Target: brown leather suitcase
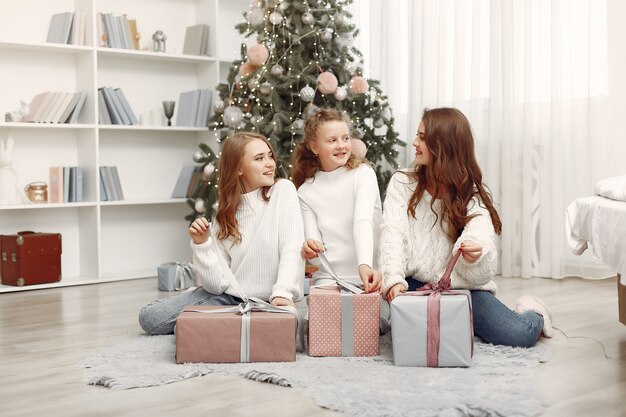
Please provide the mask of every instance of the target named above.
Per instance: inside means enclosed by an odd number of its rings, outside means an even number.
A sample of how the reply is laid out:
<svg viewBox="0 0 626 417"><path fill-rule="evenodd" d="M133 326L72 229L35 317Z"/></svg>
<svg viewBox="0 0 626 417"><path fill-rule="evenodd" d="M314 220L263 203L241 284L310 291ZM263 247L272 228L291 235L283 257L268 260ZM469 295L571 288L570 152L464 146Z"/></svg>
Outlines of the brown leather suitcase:
<svg viewBox="0 0 626 417"><path fill-rule="evenodd" d="M61 233L38 233L24 231L14 235L0 235L1 261L0 273L2 284L6 285L21 286L57 282L61 280L61 262L62 244Z"/></svg>

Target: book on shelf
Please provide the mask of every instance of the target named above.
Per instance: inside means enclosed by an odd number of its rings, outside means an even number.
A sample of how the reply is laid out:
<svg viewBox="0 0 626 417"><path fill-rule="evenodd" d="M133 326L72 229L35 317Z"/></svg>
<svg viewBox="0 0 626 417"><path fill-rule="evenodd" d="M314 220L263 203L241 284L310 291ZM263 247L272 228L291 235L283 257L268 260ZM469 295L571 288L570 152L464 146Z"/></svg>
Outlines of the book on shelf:
<svg viewBox="0 0 626 417"><path fill-rule="evenodd" d="M199 89L181 93L179 97L178 109L176 121L176 126L204 127L207 126L211 105L212 91L207 89Z"/></svg>
<svg viewBox="0 0 626 417"><path fill-rule="evenodd" d="M101 193L101 201L116 201L123 200L124 196L122 190L117 168L116 166L101 166L99 169L100 173Z"/></svg>
<svg viewBox="0 0 626 417"><path fill-rule="evenodd" d="M185 198L190 196L188 191L194 172L199 168L195 165L187 165L182 167L178 178L171 196L173 198Z"/></svg>
<svg viewBox="0 0 626 417"><path fill-rule="evenodd" d="M52 16L47 37L47 42L52 43L66 44L70 43L71 39L72 23L74 19L74 12L62 12L64 13L59 13Z"/></svg>
<svg viewBox="0 0 626 417"><path fill-rule="evenodd" d="M83 106L86 99L86 92L80 92L73 93L67 92L48 92L37 94L32 100L29 106L30 108L29 112L23 119L24 122L46 123L76 123Z"/></svg>
<svg viewBox="0 0 626 417"><path fill-rule="evenodd" d="M183 50L183 54L192 55L209 55L208 48L209 26L205 24L199 24L195 25L189 26L186 29Z"/></svg>
<svg viewBox="0 0 626 417"><path fill-rule="evenodd" d="M96 18L96 24L98 32L98 46L113 48L139 50L140 48L136 19L130 19L125 15L118 13L97 13Z"/></svg>
<svg viewBox="0 0 626 417"><path fill-rule="evenodd" d="M80 91L74 94L79 97L76 100L76 104L74 104L74 100L69 104L71 105L67 108L71 111L65 120L63 114L61 117L61 123L65 123L74 124L78 123L78 119L86 101L87 97L87 93L83 91Z"/></svg>
<svg viewBox="0 0 626 417"><path fill-rule="evenodd" d="M99 99L99 104L101 104L100 94L102 93L104 103L104 107L99 106L99 119L102 124L127 125L138 125L139 122L121 89L104 86L98 89ZM108 117L105 113L108 113Z"/></svg>
<svg viewBox="0 0 626 417"><path fill-rule="evenodd" d="M81 11L76 11L73 18L71 30L71 34L70 38L67 43L75 45L85 45L85 27L86 23L85 12Z"/></svg>
<svg viewBox="0 0 626 417"><path fill-rule="evenodd" d="M52 203L63 203L63 167L59 166L53 166L49 168L49 181L50 185L49 202Z"/></svg>
<svg viewBox="0 0 626 417"><path fill-rule="evenodd" d="M201 167L197 166L193 171L191 178L188 185L186 197L190 197L194 195L194 191L202 185L203 181L203 170Z"/></svg>

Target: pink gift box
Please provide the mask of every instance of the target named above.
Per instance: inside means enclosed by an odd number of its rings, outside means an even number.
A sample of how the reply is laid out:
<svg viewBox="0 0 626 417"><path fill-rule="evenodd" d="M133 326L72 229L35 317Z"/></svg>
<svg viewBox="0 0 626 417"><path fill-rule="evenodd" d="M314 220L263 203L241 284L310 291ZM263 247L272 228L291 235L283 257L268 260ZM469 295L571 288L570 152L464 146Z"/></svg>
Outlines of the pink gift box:
<svg viewBox="0 0 626 417"><path fill-rule="evenodd" d="M197 311L225 310L224 306L187 306L178 317L176 327L176 363L197 362L212 362L216 363L231 362L293 362L296 358L296 338L297 320L295 315L258 311L251 312L249 318L249 332L247 360L242 360L242 322L245 318L240 314L233 312L218 312L211 314L202 313Z"/></svg>
<svg viewBox="0 0 626 417"><path fill-rule="evenodd" d="M378 356L380 351L379 332L380 308L380 294L376 293L366 294L355 294L344 290L340 290L338 286L312 287L308 296L309 320L309 355L314 356Z"/></svg>

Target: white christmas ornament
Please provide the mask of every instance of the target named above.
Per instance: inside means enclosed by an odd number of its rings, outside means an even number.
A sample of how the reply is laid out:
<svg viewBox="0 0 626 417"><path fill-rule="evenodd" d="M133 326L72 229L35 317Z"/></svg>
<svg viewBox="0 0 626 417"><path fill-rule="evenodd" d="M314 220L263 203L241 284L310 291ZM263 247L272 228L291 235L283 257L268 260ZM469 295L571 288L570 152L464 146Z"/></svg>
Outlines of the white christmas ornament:
<svg viewBox="0 0 626 417"><path fill-rule="evenodd" d="M196 162L200 162L202 159L206 157L206 154L203 152L199 150L195 152L193 156L193 160Z"/></svg>
<svg viewBox="0 0 626 417"><path fill-rule="evenodd" d="M320 38L322 42L329 43L332 39L333 32L331 28L327 28L320 34Z"/></svg>
<svg viewBox="0 0 626 417"><path fill-rule="evenodd" d="M275 11L270 14L269 19L270 23L271 23L274 25L278 25L282 22L283 18L282 14L276 11Z"/></svg>
<svg viewBox="0 0 626 417"><path fill-rule="evenodd" d="M381 119L375 119L373 122L373 126L376 128L381 128L384 124L383 120Z"/></svg>
<svg viewBox="0 0 626 417"><path fill-rule="evenodd" d="M297 132L302 132L304 128L305 123L303 119L298 119L300 118L296 119L295 119L292 124L292 129L296 131Z"/></svg>
<svg viewBox="0 0 626 417"><path fill-rule="evenodd" d="M315 94L315 90L309 86L304 86L300 91L300 96L303 101L308 102L312 101L314 98Z"/></svg>
<svg viewBox="0 0 626 417"><path fill-rule="evenodd" d="M223 120L225 125L233 129L237 128L241 122L243 118L243 114L240 108L230 105L232 106L228 106L224 109L223 116Z"/></svg>
<svg viewBox="0 0 626 417"><path fill-rule="evenodd" d="M271 85L269 82L265 82L260 85L260 92L265 95L269 94L271 91Z"/></svg>
<svg viewBox="0 0 626 417"><path fill-rule="evenodd" d="M263 24L264 18L264 10L260 8L256 7L253 7L247 14L247 19L251 26L259 26Z"/></svg>
<svg viewBox="0 0 626 417"><path fill-rule="evenodd" d="M386 122L390 121L391 117L391 111L389 107L385 107L387 108L384 108L381 114L383 120L388 121Z"/></svg>
<svg viewBox="0 0 626 417"><path fill-rule="evenodd" d="M346 99L347 95L347 90L345 86L338 86L334 94L335 99L339 100L337 101L342 101Z"/></svg>
<svg viewBox="0 0 626 417"><path fill-rule="evenodd" d="M301 18L302 22L303 23L307 25L312 25L314 22L314 16L309 12L307 12L303 14Z"/></svg>
<svg viewBox="0 0 626 417"><path fill-rule="evenodd" d="M273 76L278 77L282 76L284 70L282 66L278 64L274 64L276 65L273 65L270 71L270 72Z"/></svg>
<svg viewBox="0 0 626 417"><path fill-rule="evenodd" d="M215 166L211 163L209 163L203 168L204 174L207 178L211 176L211 175L215 170Z"/></svg>
<svg viewBox="0 0 626 417"><path fill-rule="evenodd" d="M346 18L343 14L339 13L337 13L334 17L335 26L340 27L346 24Z"/></svg>
<svg viewBox="0 0 626 417"><path fill-rule="evenodd" d="M221 113L224 109L224 104L223 100L219 99L217 99L214 103L214 109L215 113Z"/></svg>
<svg viewBox="0 0 626 417"><path fill-rule="evenodd" d="M206 212L206 209L204 201L201 199L196 199L194 206L196 212L200 213L202 214Z"/></svg>

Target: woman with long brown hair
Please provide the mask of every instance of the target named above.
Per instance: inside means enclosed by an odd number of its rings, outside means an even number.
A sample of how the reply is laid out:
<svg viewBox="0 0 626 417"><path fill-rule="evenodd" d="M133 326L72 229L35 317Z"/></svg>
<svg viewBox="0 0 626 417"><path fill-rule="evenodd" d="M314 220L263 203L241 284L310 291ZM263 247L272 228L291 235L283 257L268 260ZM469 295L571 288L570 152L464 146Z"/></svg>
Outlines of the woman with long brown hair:
<svg viewBox="0 0 626 417"><path fill-rule="evenodd" d="M205 217L197 218L188 229L191 239L192 261L197 287L171 298L155 301L145 306L138 316L142 327L148 334L167 334L173 332L176 318L185 305L235 305L241 302L241 296L253 296L267 301L276 306L292 305L303 297L304 261L300 254L301 244L304 239L302 219L296 189L289 180L275 180L276 162L271 144L263 135L247 132L241 132L228 137L223 143L218 169L218 206L215 221L212 226ZM235 280L243 295L230 283Z"/></svg>
<svg viewBox="0 0 626 417"><path fill-rule="evenodd" d="M390 303L401 292L412 290L429 283L436 283L443 274L453 255L459 250L463 253L451 274L451 288L456 289L467 289L471 291L475 333L487 342L513 346L533 346L542 333L549 338L552 334L551 314L543 302L536 297L528 295L519 298L515 311L510 310L495 297L496 287L493 278L496 272L498 256L494 238L501 232L502 224L489 192L483 183L482 174L474 154L474 141L469 121L459 110L452 108L438 108L424 111L414 143L415 151L414 169L394 173L389 184L384 202L379 249L379 264L383 278L382 292Z"/></svg>

